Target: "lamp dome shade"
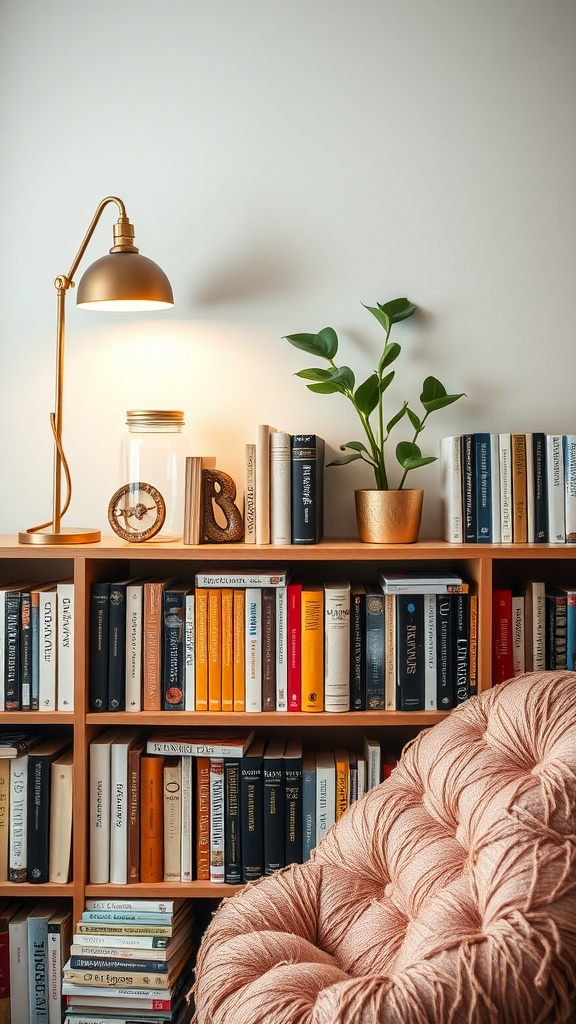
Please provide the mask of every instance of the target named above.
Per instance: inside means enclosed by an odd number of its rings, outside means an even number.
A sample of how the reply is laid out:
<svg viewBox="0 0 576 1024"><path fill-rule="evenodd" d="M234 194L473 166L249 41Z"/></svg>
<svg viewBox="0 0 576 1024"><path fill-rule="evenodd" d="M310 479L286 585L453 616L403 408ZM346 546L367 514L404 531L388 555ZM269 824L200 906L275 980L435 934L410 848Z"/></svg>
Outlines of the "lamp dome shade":
<svg viewBox="0 0 576 1024"><path fill-rule="evenodd" d="M117 252L108 254L91 264L81 278L77 291L77 305L88 309L112 311L146 311L165 308L174 305L172 288L166 275L154 261L138 253L130 252Z"/></svg>

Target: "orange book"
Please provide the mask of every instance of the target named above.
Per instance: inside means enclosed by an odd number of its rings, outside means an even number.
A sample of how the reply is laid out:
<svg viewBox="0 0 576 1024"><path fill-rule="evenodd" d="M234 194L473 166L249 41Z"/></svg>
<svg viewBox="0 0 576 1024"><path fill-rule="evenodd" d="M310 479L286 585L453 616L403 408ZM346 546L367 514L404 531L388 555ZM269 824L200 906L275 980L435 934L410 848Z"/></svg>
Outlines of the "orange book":
<svg viewBox="0 0 576 1024"><path fill-rule="evenodd" d="M222 588L221 617L221 707L223 712L233 712L233 707L233 597L233 590L229 588Z"/></svg>
<svg viewBox="0 0 576 1024"><path fill-rule="evenodd" d="M141 792L140 817L141 837L140 860L140 882L163 882L163 848L164 844L163 825L163 778L164 758L153 755L142 755L141 760Z"/></svg>
<svg viewBox="0 0 576 1024"><path fill-rule="evenodd" d="M335 820L337 821L345 812L349 805L349 799L350 795L349 791L350 759L348 751L342 748L336 748L334 754L336 771L335 788Z"/></svg>
<svg viewBox="0 0 576 1024"><path fill-rule="evenodd" d="M210 757L200 756L195 758L196 766L196 880L210 880Z"/></svg>
<svg viewBox="0 0 576 1024"><path fill-rule="evenodd" d="M196 711L208 711L208 588L196 588L195 593L195 668L196 690L195 707Z"/></svg>
<svg viewBox="0 0 576 1024"><path fill-rule="evenodd" d="M301 711L320 712L324 710L324 590L321 584L307 584L302 587L301 602Z"/></svg>
<svg viewBox="0 0 576 1024"><path fill-rule="evenodd" d="M233 594L233 711L238 712L243 712L245 708L245 589L234 589Z"/></svg>
<svg viewBox="0 0 576 1024"><path fill-rule="evenodd" d="M143 604L143 710L159 711L162 707L162 641L163 625L162 616L163 592L166 586L174 580L167 579L146 581L144 585Z"/></svg>
<svg viewBox="0 0 576 1024"><path fill-rule="evenodd" d="M512 495L513 543L527 543L528 539L527 522L527 476L526 453L526 434L511 434L512 458Z"/></svg>
<svg viewBox="0 0 576 1024"><path fill-rule="evenodd" d="M213 588L208 590L208 705L210 711L222 711L222 593L221 588Z"/></svg>

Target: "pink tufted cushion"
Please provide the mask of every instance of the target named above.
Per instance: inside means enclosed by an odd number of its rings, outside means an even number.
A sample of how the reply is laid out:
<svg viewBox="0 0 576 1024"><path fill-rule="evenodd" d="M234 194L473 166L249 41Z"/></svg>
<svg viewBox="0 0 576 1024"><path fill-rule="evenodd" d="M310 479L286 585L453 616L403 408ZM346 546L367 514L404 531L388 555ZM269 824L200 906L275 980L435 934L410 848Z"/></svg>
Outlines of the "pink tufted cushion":
<svg viewBox="0 0 576 1024"><path fill-rule="evenodd" d="M405 751L392 777L364 797L332 828L306 865L295 865L258 882L222 903L203 938L197 965L195 993L197 1024L502 1024L560 1024L569 1020L576 986L576 672L526 674L468 701L441 723L420 735Z"/></svg>

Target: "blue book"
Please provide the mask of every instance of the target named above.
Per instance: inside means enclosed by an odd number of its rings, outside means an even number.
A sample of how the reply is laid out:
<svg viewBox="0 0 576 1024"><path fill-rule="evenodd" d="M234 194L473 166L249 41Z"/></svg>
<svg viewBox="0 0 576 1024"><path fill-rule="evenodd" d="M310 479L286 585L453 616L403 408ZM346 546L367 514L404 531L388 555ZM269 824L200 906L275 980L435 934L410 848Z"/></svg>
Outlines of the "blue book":
<svg viewBox="0 0 576 1024"><path fill-rule="evenodd" d="M474 486L476 521L476 541L482 543L492 543L492 498L491 475L491 442L489 433L476 433L473 435L474 441Z"/></svg>
<svg viewBox="0 0 576 1024"><path fill-rule="evenodd" d="M310 859L310 854L316 845L316 760L314 752L306 752L303 757L302 782L302 859L303 863Z"/></svg>

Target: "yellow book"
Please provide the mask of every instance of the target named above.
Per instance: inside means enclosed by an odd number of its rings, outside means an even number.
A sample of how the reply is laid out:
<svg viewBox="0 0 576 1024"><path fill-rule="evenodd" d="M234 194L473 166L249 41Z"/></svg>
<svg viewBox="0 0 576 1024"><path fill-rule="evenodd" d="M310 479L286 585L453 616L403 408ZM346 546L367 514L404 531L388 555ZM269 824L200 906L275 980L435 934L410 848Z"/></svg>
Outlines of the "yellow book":
<svg viewBox="0 0 576 1024"><path fill-rule="evenodd" d="M208 588L196 588L195 595L195 662L196 688L195 711L208 711Z"/></svg>
<svg viewBox="0 0 576 1024"><path fill-rule="evenodd" d="M245 589L234 589L233 594L233 711L238 712L243 712L245 708Z"/></svg>
<svg viewBox="0 0 576 1024"><path fill-rule="evenodd" d="M234 648L233 619L233 589L223 587L221 603L221 707L223 712L233 712L233 673L234 665L233 652Z"/></svg>
<svg viewBox="0 0 576 1024"><path fill-rule="evenodd" d="M511 434L512 458L513 532L513 543L527 543L528 539L527 522L527 476L526 453L526 434Z"/></svg>
<svg viewBox="0 0 576 1024"><path fill-rule="evenodd" d="M0 881L4 882L8 881L8 859L9 837L9 797L10 775L10 760L2 758L0 761Z"/></svg>
<svg viewBox="0 0 576 1024"><path fill-rule="evenodd" d="M180 882L181 874L181 830L182 816L181 793L181 780L182 762L180 757L169 757L164 760L163 773L163 878L164 882Z"/></svg>
<svg viewBox="0 0 576 1024"><path fill-rule="evenodd" d="M322 584L307 584L302 587L301 598L301 711L320 712L324 710L324 592Z"/></svg>
<svg viewBox="0 0 576 1024"><path fill-rule="evenodd" d="M336 774L335 783L335 820L337 821L345 812L349 805L349 788L350 760L348 751L342 748L337 747L334 752Z"/></svg>
<svg viewBox="0 0 576 1024"><path fill-rule="evenodd" d="M210 711L222 711L222 624L221 620L222 596L221 588L209 588L208 593L208 705Z"/></svg>

